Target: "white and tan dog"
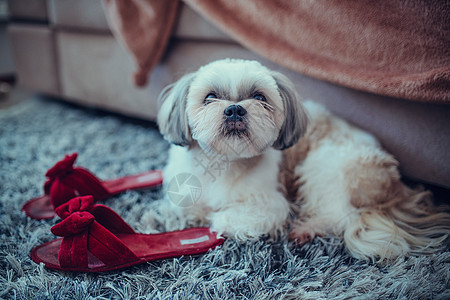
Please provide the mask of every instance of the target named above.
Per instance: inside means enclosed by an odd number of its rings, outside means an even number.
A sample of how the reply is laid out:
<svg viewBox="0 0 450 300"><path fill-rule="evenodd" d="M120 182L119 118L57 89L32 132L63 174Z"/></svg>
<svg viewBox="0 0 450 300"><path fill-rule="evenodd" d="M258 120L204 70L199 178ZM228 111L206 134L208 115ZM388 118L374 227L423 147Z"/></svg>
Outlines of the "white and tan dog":
<svg viewBox="0 0 450 300"><path fill-rule="evenodd" d="M450 216L442 212L434 214L426 192L412 190L401 183L396 160L381 149L374 137L329 114L322 106L310 101L301 103L291 82L282 74L272 71L255 61L225 59L208 64L197 71L186 75L163 91L158 121L161 132L168 141L174 144L170 150L168 164L164 172L166 183L181 173L194 175L202 185L202 192L193 205L183 208L181 215L188 221L199 221L209 224L213 230L240 240L254 239L267 234L274 236L283 231L290 220L290 212L294 211L299 218L293 223L291 236L303 244L318 235L333 234L342 236L350 253L358 258L383 260L412 252L430 252L440 247L449 231Z"/></svg>

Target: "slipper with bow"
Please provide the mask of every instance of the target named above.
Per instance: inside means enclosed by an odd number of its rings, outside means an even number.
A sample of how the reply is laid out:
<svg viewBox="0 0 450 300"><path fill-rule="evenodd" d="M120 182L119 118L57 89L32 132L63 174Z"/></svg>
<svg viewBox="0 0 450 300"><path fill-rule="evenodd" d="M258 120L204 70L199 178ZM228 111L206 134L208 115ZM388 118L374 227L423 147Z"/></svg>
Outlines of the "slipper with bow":
<svg viewBox="0 0 450 300"><path fill-rule="evenodd" d="M50 169L46 173L47 180L44 185L44 195L27 201L22 207L22 211L28 216L34 219L49 219L54 217L55 213L54 209L74 197L86 195L93 195L96 201L102 201L116 194L132 189L140 189L153 187L161 185L163 181L163 176L161 170L153 170L142 173L109 180L101 180L85 168L73 166L77 157L77 153L70 155L66 155L64 159L58 162Z"/></svg>
<svg viewBox="0 0 450 300"><path fill-rule="evenodd" d="M199 255L222 244L224 239L219 237L208 228L201 227L157 234L144 234L136 233L119 215L109 208L100 204L94 204L92 196L75 197L57 208L56 212L63 220L51 228L52 233L61 237L36 247L30 253L32 260L38 264L43 263L48 268L65 271L88 272L101 272L119 269L151 261L188 255Z"/></svg>

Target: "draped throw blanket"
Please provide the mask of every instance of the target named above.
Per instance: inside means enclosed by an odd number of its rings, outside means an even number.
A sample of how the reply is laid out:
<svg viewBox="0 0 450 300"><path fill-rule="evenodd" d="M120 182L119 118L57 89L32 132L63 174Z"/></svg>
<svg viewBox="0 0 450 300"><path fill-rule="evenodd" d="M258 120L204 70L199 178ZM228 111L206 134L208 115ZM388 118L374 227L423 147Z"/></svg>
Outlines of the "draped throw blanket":
<svg viewBox="0 0 450 300"><path fill-rule="evenodd" d="M450 103L450 6L447 1L435 0L384 0L380 1L360 0L343 1L337 0L245 0L183 0L186 4L224 31L245 47L280 65L315 78L361 90L383 95L427 102ZM144 85L149 71L158 63L170 37L176 15L178 0L105 0L105 6L114 32L126 45L135 59L138 67L136 85Z"/></svg>
<svg viewBox="0 0 450 300"><path fill-rule="evenodd" d="M137 66L137 69L134 75L134 81L137 86L144 86L147 84L148 74L151 70L159 61L163 55L166 46L170 37L177 13L178 4L178 0L104 0L104 7L110 27L117 39L122 42L131 53Z"/></svg>

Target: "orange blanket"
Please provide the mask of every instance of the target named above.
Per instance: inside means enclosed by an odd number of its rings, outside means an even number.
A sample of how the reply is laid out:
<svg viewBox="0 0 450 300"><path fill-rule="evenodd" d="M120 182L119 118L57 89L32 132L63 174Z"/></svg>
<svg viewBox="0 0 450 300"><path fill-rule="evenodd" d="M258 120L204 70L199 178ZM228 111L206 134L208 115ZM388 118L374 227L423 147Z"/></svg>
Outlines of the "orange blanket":
<svg viewBox="0 0 450 300"><path fill-rule="evenodd" d="M359 0L348 1L334 0L317 0L313 1L291 0L184 0L184 2L246 47L276 63L304 74L353 88L389 96L439 103L450 103L450 5L440 0L413 0L381 1ZM115 16L111 21L117 35L124 41L137 61L138 67L137 85L145 84L147 74L158 62L170 37L170 31L175 21L175 13L178 0L105 0L109 14ZM141 6L146 6L146 12Z"/></svg>

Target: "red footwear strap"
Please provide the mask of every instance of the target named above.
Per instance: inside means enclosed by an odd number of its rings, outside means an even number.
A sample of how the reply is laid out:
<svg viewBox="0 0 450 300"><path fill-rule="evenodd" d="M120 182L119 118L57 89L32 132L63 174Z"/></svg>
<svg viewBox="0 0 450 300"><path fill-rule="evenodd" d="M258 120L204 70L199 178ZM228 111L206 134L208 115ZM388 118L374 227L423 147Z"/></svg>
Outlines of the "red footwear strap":
<svg viewBox="0 0 450 300"><path fill-rule="evenodd" d="M44 192L50 196L52 203L55 208L61 205L76 196L89 195L93 195L98 202L111 196L105 188L100 180L87 170L79 167L72 167L77 157L77 152L71 155L68 155L62 160L55 164L52 168L47 171L46 176L49 178L44 185Z"/></svg>
<svg viewBox="0 0 450 300"><path fill-rule="evenodd" d="M124 264L140 259L120 240L112 233L135 233L122 218L113 211L105 206L97 205L93 205L93 196L86 196L73 199L57 208L56 212L63 220L51 228L52 233L63 238L59 251L58 259L61 267L67 267L88 268L88 251L92 254L106 265L111 264ZM98 216L100 222L106 222L106 226L113 226L107 229L99 223L96 216Z"/></svg>

